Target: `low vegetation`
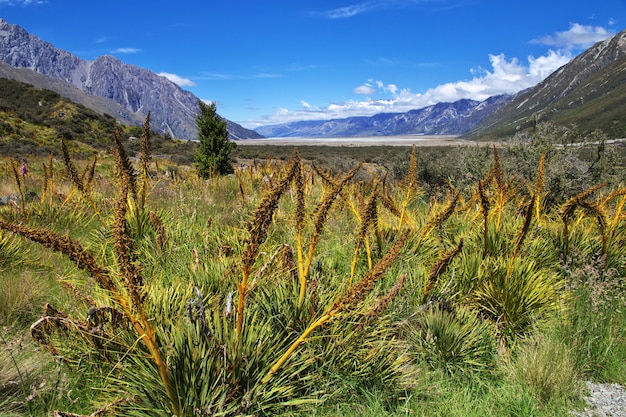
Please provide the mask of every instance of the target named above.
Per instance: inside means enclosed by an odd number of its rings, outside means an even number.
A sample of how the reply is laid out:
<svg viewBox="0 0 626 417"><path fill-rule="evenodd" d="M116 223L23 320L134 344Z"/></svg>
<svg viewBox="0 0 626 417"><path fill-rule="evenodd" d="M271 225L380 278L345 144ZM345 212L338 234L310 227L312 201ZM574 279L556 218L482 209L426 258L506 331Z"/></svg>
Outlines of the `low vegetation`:
<svg viewBox="0 0 626 417"><path fill-rule="evenodd" d="M148 119L131 145L120 129L111 134L107 150L80 159L73 140L63 139L53 154L29 158L29 172L22 176L15 158L2 159L0 188L8 203L0 209L0 415L119 416L299 415L556 416L581 407L581 380L626 383L626 259L622 249L626 239L624 169L617 149L602 145L569 147L559 143L558 130L547 125L531 136L519 137L505 147L447 148L445 159L427 158L441 150L408 149L383 165L376 160L391 150L358 149L372 156L355 155L349 166L322 163L301 149L271 158L243 153L264 151L240 147L234 175L202 179L191 165L178 164L155 153Z"/></svg>

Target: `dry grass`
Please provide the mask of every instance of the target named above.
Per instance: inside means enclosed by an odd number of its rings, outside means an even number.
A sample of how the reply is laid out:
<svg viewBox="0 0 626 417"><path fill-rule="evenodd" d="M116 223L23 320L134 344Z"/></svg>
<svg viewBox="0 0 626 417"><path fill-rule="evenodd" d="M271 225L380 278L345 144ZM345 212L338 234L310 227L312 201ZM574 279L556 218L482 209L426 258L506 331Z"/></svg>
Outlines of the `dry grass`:
<svg viewBox="0 0 626 417"><path fill-rule="evenodd" d="M541 402L546 403L553 399L574 397L580 387L579 376L575 368L571 350L565 343L553 335L544 332L536 335L526 343L512 360L506 363L505 368L511 378L516 381L519 385L527 387Z"/></svg>
<svg viewBox="0 0 626 417"><path fill-rule="evenodd" d="M0 291L0 326L8 326L14 324L15 321L21 322L29 320L37 314L50 289L47 283L41 277L37 271L29 270L24 270L17 274L9 274L4 271L0 270L3 274L2 291Z"/></svg>

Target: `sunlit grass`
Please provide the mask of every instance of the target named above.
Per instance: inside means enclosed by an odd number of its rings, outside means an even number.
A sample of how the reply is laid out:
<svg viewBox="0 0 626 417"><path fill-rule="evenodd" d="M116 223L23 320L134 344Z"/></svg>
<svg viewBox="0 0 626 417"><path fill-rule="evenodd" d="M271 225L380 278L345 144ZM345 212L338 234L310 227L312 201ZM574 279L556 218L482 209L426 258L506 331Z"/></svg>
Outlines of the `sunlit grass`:
<svg viewBox="0 0 626 417"><path fill-rule="evenodd" d="M60 160L54 163L54 191L64 196L0 209L4 229L0 237L0 269L11 270L0 283L0 325L15 326L11 337L27 337L29 327L51 302L34 334L53 355L68 387L80 380L100 388L88 402L46 395L29 410L23 407L30 390L7 390L6 399L21 404L16 415L61 410L88 414L107 406L118 415L258 414L479 416L492 415L566 415L566 408L576 405L578 382L584 377L623 382L626 371L619 364L625 352L624 299L607 295L623 288L624 258L618 249L624 237L619 194L609 204L592 206L613 192L591 189L568 213L566 243L559 207L536 207L532 196L540 186L525 187L505 170L506 160L489 159L480 184L459 190L447 185L430 193L409 181L393 181L370 170L342 183L345 174L326 175L303 160L300 181L293 160L258 163L229 177L200 180L189 167L179 166L176 180L164 173L170 163L155 161L155 176L147 179L145 204L119 192L127 186L114 176L112 157L98 157L91 191L76 192L76 181L67 181ZM49 385L62 379L43 369L34 368L26 354L3 358L9 376L23 368ZM12 235L10 229L30 239L41 229L62 254L54 253ZM26 185L32 190L46 190L41 170L34 170ZM418 158L406 154L406 167L418 178ZM11 176L1 178L0 189L15 192ZM598 206L607 218L605 229L598 227ZM86 172L91 161L76 161L79 173ZM597 304L595 317L585 307ZM69 247L65 236L81 247Z"/></svg>

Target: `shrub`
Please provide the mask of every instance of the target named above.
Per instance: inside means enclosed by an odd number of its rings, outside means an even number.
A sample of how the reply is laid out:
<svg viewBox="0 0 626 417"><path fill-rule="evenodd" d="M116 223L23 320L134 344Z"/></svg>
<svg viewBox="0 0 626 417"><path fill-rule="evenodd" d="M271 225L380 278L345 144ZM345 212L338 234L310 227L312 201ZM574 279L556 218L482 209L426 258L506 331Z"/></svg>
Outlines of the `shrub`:
<svg viewBox="0 0 626 417"><path fill-rule="evenodd" d="M476 313L465 307L447 309L442 306L434 306L419 314L405 327L407 340L411 348L411 355L435 369L439 369L451 375L469 375L481 373L490 369L493 365L495 357L495 341L493 327L487 322L477 317Z"/></svg>

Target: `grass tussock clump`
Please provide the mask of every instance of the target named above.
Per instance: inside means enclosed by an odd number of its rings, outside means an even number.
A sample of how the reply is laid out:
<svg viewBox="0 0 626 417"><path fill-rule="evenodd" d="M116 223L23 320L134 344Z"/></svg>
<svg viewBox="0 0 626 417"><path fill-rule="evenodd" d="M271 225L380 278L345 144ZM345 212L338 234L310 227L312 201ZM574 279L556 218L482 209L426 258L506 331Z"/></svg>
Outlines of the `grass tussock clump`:
<svg viewBox="0 0 626 417"><path fill-rule="evenodd" d="M575 397L581 387L578 371L576 367L571 348L554 334L543 333L535 335L524 344L510 361L506 363L505 368L508 373L508 377L521 386L526 388L529 392L543 403L556 399L561 400Z"/></svg>
<svg viewBox="0 0 626 417"><path fill-rule="evenodd" d="M510 173L512 153L494 148L463 156L471 174L462 181L423 183L430 169L422 150L405 150L404 171L389 175L357 162L341 172L314 164L297 151L281 160L257 161L237 170L235 175L202 182L192 169L153 156L148 117L142 131L138 159L131 158L119 132L114 134L111 151L81 162L62 141L59 161L47 156L24 180L7 159L2 187L17 195L16 204L0 207L0 270L12 272L0 284L0 326L13 326L12 334L28 335L40 350L3 357L0 405L17 404L11 411L18 415L115 415L156 416L341 414L346 415L565 415L565 408L574 406L582 377L624 382L625 324L623 290L625 270L623 209L626 199L623 187L600 183L551 201L553 178L549 152L539 152L527 179ZM21 375L41 373L40 383L55 384L54 373L30 367L32 357L55 368L72 395L42 394L33 403L31 383L10 383ZM32 201L21 198L19 189L42 196ZM38 285L37 275L46 276L45 285Z"/></svg>

